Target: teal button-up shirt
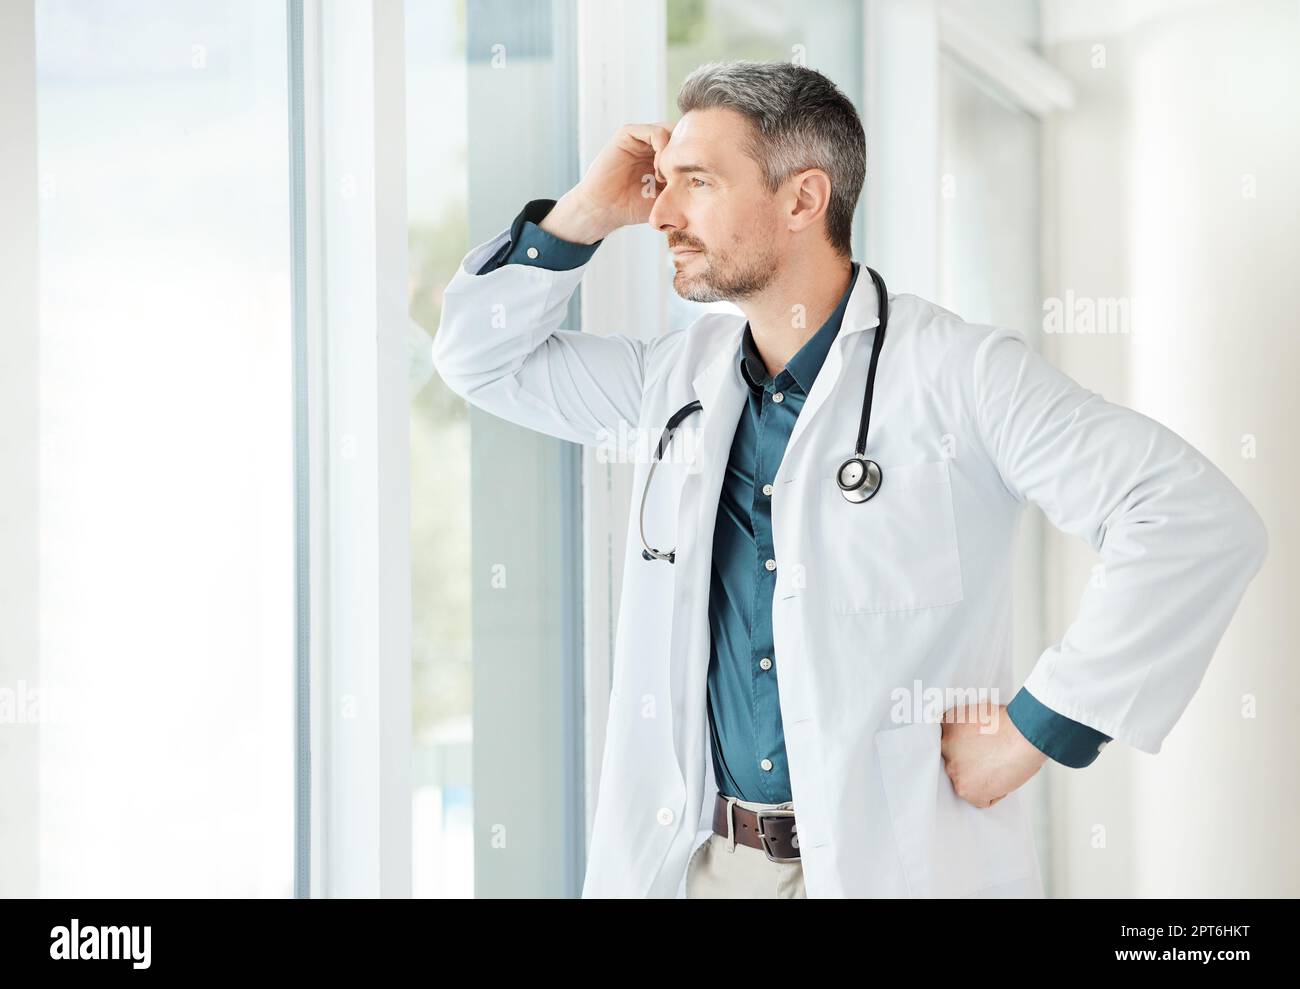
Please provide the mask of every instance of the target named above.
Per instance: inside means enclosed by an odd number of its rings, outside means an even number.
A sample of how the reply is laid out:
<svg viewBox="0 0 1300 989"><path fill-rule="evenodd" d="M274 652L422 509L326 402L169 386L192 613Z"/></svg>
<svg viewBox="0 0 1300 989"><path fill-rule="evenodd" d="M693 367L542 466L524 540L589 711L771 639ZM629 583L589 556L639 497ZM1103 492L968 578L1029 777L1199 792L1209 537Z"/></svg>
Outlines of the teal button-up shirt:
<svg viewBox="0 0 1300 989"><path fill-rule="evenodd" d="M722 793L751 801L778 804L792 799L778 697L779 657L775 655L771 620L775 572L766 562L774 559L769 491L799 413L841 325L861 265L854 260L851 283L833 313L775 377L768 375L746 323L737 357L749 394L733 438L714 531L709 613L712 641L708 677L708 708L715 779ZM1059 764L1079 769L1091 763L1111 737L1051 710L1022 687L1007 706L1008 717L1030 743ZM603 241L588 245L559 239L537 227L556 200L531 200L513 221L510 240L476 272L480 275L511 262L568 271L586 263Z"/></svg>
<svg viewBox="0 0 1300 989"><path fill-rule="evenodd" d="M713 544L709 613L712 641L708 680L708 702L715 778L721 793L749 801L779 803L792 800L778 694L780 657L775 654L772 626L772 605L776 579L771 510L773 482L798 417L841 325L860 266L853 261L850 283L831 315L773 378L758 353L748 322L744 328L738 360L749 394L735 432L719 502Z"/></svg>

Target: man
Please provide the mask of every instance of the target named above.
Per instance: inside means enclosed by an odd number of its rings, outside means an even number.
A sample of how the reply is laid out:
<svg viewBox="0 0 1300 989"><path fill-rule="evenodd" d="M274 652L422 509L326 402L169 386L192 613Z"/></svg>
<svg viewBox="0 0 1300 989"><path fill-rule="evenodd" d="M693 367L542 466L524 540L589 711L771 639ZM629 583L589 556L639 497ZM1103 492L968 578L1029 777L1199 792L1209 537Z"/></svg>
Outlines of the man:
<svg viewBox="0 0 1300 989"><path fill-rule="evenodd" d="M584 896L1042 896L1041 878L1019 789L1049 757L1068 767L1088 766L1112 737L1154 754L1192 696L1238 602L1266 555L1266 533L1255 510L1219 470L1166 427L1076 385L1007 330L973 325L913 295L886 296L850 252L850 224L866 171L864 132L851 102L819 72L793 64L741 62L700 67L681 88L677 126L626 125L562 199L531 201L508 229L469 252L447 290L433 358L448 387L497 416L579 443L599 444L636 426L657 436L680 409L684 437L693 414L698 442L684 456L637 455L607 735ZM558 329L591 254L615 228L644 222L662 233L675 261L674 289L687 300L735 302L746 318L708 313L688 328L650 341ZM1028 501L1102 554L1105 579L1091 584L1064 639L1048 648L1011 702L1010 582L1016 524ZM880 347L864 455L881 467L880 487L864 502L846 500L835 478L853 443L876 343Z"/></svg>

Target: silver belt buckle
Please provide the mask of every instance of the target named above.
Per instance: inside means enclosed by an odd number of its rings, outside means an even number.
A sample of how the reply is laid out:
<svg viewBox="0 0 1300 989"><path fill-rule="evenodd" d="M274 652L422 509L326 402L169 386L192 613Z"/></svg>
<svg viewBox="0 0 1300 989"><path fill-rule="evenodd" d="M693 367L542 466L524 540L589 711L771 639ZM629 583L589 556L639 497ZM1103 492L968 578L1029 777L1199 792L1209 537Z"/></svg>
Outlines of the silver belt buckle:
<svg viewBox="0 0 1300 989"><path fill-rule="evenodd" d="M764 824L765 819L771 817L793 817L795 813L792 809L757 809L755 813L759 829L759 834L763 849L769 861L778 862L801 862L801 856L797 855L786 858L782 858L774 855ZM792 827L792 845L798 849L797 823Z"/></svg>

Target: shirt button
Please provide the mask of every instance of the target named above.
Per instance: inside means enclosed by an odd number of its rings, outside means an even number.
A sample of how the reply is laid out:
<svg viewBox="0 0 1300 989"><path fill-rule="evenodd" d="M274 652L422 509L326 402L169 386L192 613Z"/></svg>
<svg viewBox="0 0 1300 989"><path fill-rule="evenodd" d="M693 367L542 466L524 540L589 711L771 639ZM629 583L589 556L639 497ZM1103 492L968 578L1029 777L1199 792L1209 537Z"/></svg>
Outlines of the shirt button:
<svg viewBox="0 0 1300 989"><path fill-rule="evenodd" d="M763 657L760 661L759 666L764 670L770 670L772 666L772 660L768 657Z"/></svg>
<svg viewBox="0 0 1300 989"><path fill-rule="evenodd" d="M783 401L783 393L778 391L773 394L772 399L774 402L779 403Z"/></svg>
<svg viewBox="0 0 1300 989"><path fill-rule="evenodd" d="M1107 741L1102 741L1098 746L1096 751L1101 752L1107 744Z"/></svg>
<svg viewBox="0 0 1300 989"><path fill-rule="evenodd" d="M776 569L776 561L772 559L768 559L765 563L765 567L767 571L772 571Z"/></svg>
<svg viewBox="0 0 1300 989"><path fill-rule="evenodd" d="M672 809L667 807L661 807L657 813L657 820L662 825L670 825L674 818L674 813Z"/></svg>
<svg viewBox="0 0 1300 989"><path fill-rule="evenodd" d="M760 765L763 770L769 771L773 768L773 764L770 760L765 758L761 761Z"/></svg>
<svg viewBox="0 0 1300 989"><path fill-rule="evenodd" d="M526 251L527 256L531 259L535 259L540 255L536 247L529 247Z"/></svg>
<svg viewBox="0 0 1300 989"><path fill-rule="evenodd" d="M773 492L773 486L769 483L763 486L762 490L763 494L767 496L771 496Z"/></svg>

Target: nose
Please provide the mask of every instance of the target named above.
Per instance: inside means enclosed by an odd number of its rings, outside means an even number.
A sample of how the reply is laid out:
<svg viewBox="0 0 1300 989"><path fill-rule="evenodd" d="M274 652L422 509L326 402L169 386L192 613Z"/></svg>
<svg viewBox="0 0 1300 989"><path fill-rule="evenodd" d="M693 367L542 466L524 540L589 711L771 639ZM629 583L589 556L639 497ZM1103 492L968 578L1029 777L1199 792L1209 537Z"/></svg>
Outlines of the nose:
<svg viewBox="0 0 1300 989"><path fill-rule="evenodd" d="M681 226L681 220L680 211L675 204L676 194L670 181L663 190L659 192L647 220L648 224L657 231L664 233Z"/></svg>

